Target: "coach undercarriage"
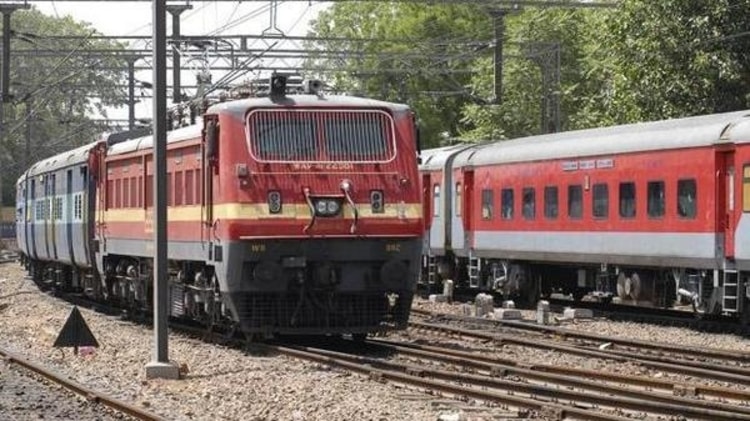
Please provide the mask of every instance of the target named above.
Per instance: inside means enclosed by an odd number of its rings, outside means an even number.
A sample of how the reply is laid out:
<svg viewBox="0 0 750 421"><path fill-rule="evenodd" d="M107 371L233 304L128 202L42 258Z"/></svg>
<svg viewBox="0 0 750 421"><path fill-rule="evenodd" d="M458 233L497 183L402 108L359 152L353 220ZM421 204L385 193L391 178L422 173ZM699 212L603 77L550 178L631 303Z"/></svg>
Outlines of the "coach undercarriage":
<svg viewBox="0 0 750 421"><path fill-rule="evenodd" d="M533 305L539 298L560 297L564 296L577 301L586 300L628 305L665 308L678 308L698 313L740 315L750 308L750 272L727 268L722 270L701 268L639 266L633 265L539 262L527 260L472 259L453 256L434 260L424 268L426 279L431 279L433 284L442 279L453 279L457 287L492 292L506 298L516 299L528 305Z"/></svg>

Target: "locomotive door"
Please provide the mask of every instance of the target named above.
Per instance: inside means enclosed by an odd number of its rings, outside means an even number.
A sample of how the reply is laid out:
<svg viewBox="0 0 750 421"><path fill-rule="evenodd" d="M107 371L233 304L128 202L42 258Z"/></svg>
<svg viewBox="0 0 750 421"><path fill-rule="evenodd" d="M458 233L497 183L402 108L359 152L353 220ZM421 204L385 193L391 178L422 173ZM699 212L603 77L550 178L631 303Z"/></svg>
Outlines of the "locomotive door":
<svg viewBox="0 0 750 421"><path fill-rule="evenodd" d="M723 234L723 242L724 256L727 258L734 258L734 253L736 220L735 215L737 207L736 198L737 193L735 179L736 172L734 160L734 151L720 152L717 158L717 163L718 167L717 174L717 227L719 232Z"/></svg>

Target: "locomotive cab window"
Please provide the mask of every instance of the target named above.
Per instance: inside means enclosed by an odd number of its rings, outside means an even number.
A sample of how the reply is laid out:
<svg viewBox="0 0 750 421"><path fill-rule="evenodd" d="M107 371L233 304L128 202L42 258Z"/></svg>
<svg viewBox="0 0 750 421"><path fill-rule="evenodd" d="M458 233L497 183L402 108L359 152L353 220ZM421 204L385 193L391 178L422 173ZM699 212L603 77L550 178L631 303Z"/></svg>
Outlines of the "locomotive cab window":
<svg viewBox="0 0 750 421"><path fill-rule="evenodd" d="M665 212L665 183L662 181L650 181L647 186L648 200L647 205L649 217L654 218L663 217Z"/></svg>
<svg viewBox="0 0 750 421"><path fill-rule="evenodd" d="M634 182L626 182L624 183L620 183L619 188L619 213L622 218L632 218L636 216L636 188Z"/></svg>
<svg viewBox="0 0 750 421"><path fill-rule="evenodd" d="M571 218L581 218L583 211L583 190L581 185L568 185L568 216Z"/></svg>
<svg viewBox="0 0 750 421"><path fill-rule="evenodd" d="M482 219L491 219L493 212L493 190L489 189L483 189L482 192Z"/></svg>
<svg viewBox="0 0 750 421"><path fill-rule="evenodd" d="M530 220L535 218L535 188L524 188L522 195L522 214L524 218Z"/></svg>
<svg viewBox="0 0 750 421"><path fill-rule="evenodd" d="M601 183L593 185L593 190L592 213L595 218L608 218L608 185Z"/></svg>
<svg viewBox="0 0 750 421"><path fill-rule="evenodd" d="M544 209L545 217L549 219L554 219L558 217L559 206L558 201L558 187L554 186L547 186L544 190Z"/></svg>
<svg viewBox="0 0 750 421"><path fill-rule="evenodd" d="M514 192L512 188L507 188L501 190L501 207L502 219L512 219L514 211Z"/></svg>
<svg viewBox="0 0 750 421"><path fill-rule="evenodd" d="M677 213L680 218L693 219L696 217L697 205L697 192L696 181L693 179L685 179L681 180L678 180L677 189ZM748 170L744 170L746 175Z"/></svg>

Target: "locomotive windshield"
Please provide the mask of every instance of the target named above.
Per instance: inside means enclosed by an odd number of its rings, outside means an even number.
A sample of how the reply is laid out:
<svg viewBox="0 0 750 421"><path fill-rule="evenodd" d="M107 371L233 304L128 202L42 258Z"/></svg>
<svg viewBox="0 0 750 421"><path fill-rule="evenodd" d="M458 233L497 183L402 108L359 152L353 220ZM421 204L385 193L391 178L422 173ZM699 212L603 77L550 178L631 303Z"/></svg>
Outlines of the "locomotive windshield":
<svg viewBox="0 0 750 421"><path fill-rule="evenodd" d="M261 161L295 161L318 162L342 161L351 162L382 162L391 160L395 154L392 117L382 111L276 110L259 110L251 113L248 118L248 134L251 151L255 158Z"/></svg>

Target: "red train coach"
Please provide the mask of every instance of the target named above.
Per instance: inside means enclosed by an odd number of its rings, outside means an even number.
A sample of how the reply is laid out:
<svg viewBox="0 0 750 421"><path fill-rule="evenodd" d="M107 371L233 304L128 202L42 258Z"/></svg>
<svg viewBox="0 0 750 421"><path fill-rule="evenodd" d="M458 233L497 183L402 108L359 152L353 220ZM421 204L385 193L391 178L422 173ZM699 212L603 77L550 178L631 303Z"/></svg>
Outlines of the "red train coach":
<svg viewBox="0 0 750 421"><path fill-rule="evenodd" d="M171 131L168 136L168 227L172 315L196 318L212 323L235 322L247 333L364 333L405 327L418 276L423 223L417 166L417 132L413 112L405 105L352 97L312 95L285 95L277 92L268 97L228 101L210 106L200 124ZM96 213L97 264L102 277L103 293L128 302L147 304L151 278L153 187L152 137L145 137L111 145L100 167Z"/></svg>
<svg viewBox="0 0 750 421"><path fill-rule="evenodd" d="M579 297L591 293L625 303L654 306L670 306L681 301L704 311L739 314L748 309L750 254L750 124L748 111L546 135L456 149L454 153L442 156L440 173L426 165L422 170L434 202L442 204L431 215L429 241L427 276L442 265L452 269L445 274L465 285L533 299L556 291Z"/></svg>

